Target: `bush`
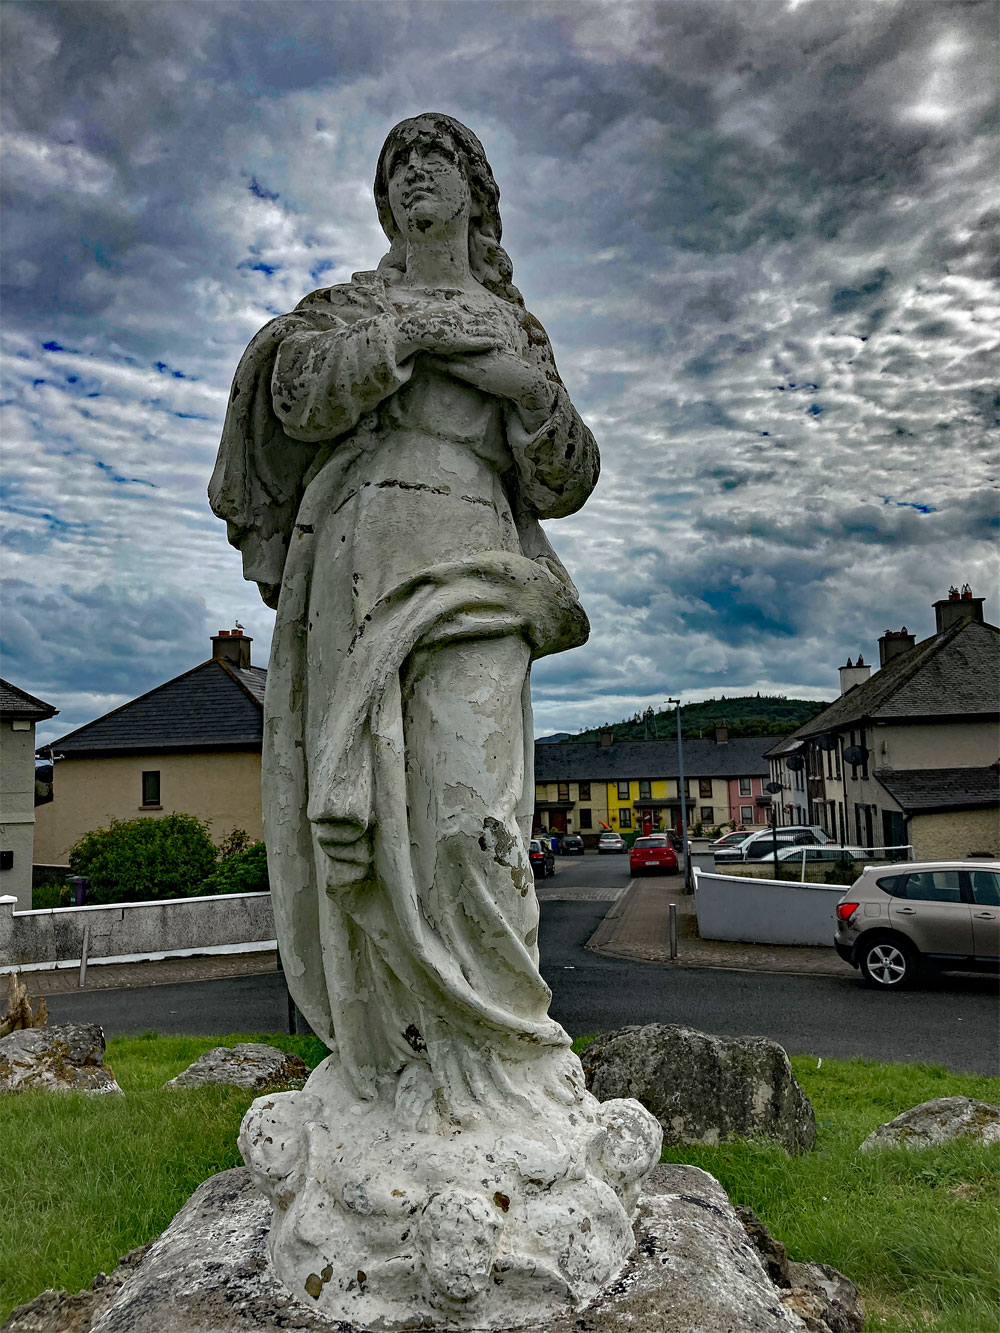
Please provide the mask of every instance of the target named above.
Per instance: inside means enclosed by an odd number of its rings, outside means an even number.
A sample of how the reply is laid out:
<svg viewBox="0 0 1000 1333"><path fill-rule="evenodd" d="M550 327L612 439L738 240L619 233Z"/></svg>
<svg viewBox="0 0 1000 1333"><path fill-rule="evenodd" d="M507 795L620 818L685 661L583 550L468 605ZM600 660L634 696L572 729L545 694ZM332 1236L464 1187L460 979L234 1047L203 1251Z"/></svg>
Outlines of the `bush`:
<svg viewBox="0 0 1000 1333"><path fill-rule="evenodd" d="M113 820L109 827L90 831L70 850L69 861L72 873L89 877L88 902L105 903L191 896L202 892L202 885L215 868L217 853L205 824L190 814L174 813L161 818L143 817L127 821Z"/></svg>
<svg viewBox="0 0 1000 1333"><path fill-rule="evenodd" d="M265 844L261 842L252 843L244 849L228 856L224 854L227 839L220 850L221 859L213 872L203 883L199 891L203 895L269 891L269 884Z"/></svg>
<svg viewBox="0 0 1000 1333"><path fill-rule="evenodd" d="M71 899L71 889L68 883L63 880L49 879L35 886L32 891L32 909L36 910L63 907L70 905Z"/></svg>

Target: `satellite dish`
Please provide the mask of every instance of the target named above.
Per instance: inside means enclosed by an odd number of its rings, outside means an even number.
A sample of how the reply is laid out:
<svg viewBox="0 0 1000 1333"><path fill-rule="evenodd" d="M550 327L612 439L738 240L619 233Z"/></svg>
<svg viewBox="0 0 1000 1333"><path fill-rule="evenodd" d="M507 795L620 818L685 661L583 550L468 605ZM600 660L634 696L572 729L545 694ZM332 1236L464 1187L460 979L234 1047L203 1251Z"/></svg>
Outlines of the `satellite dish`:
<svg viewBox="0 0 1000 1333"><path fill-rule="evenodd" d="M815 745L820 749L826 751L831 751L837 748L837 738L832 733L823 733L815 738Z"/></svg>
<svg viewBox="0 0 1000 1333"><path fill-rule="evenodd" d="M798 755L791 755L785 762L787 768L791 771L798 772L804 770L804 761L802 757Z"/></svg>
<svg viewBox="0 0 1000 1333"><path fill-rule="evenodd" d="M782 790L782 784L775 782L770 782L764 785L764 790L769 793L776 794Z"/></svg>
<svg viewBox="0 0 1000 1333"><path fill-rule="evenodd" d="M846 748L843 756L845 761L855 767L864 763L868 756L869 752L865 746L854 745Z"/></svg>

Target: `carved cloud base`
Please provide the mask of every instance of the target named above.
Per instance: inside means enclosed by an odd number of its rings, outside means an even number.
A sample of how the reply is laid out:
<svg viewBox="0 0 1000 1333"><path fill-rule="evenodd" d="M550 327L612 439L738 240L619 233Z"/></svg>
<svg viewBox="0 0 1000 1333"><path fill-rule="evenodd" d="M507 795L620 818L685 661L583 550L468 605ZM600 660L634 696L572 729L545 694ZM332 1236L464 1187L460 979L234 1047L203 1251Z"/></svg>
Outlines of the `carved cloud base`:
<svg viewBox="0 0 1000 1333"><path fill-rule="evenodd" d="M420 1097L420 1067L411 1066L387 1094L371 1102L359 1102L349 1089L335 1053L317 1069L303 1090L259 1098L250 1109L241 1128L240 1147L256 1185L275 1205L268 1247L273 1268L292 1294L323 1317L377 1330L513 1328L588 1302L619 1274L634 1244L632 1226L642 1180L659 1158L661 1132L657 1121L636 1101L621 1099L598 1104L571 1075L580 1065L568 1051L559 1053L573 1090L561 1100L542 1094L531 1105L520 1095L486 1112L447 1112L431 1094Z"/></svg>

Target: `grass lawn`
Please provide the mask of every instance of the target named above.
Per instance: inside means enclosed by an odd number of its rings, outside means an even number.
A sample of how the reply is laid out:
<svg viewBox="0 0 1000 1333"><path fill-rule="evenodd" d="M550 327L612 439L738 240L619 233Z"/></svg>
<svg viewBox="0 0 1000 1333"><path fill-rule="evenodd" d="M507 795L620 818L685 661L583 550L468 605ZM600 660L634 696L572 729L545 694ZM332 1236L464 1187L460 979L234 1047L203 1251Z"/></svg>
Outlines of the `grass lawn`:
<svg viewBox="0 0 1000 1333"><path fill-rule="evenodd" d="M716 1175L735 1203L751 1205L796 1259L828 1262L858 1283L868 1315L866 1329L897 1333L991 1333L1000 1326L1000 1150L957 1144L938 1149L857 1154L857 1145L878 1124L930 1097L963 1094L1000 1104L1000 1081L928 1067L800 1057L792 1058L793 1069L817 1111L817 1146L812 1154L790 1159L779 1149L754 1142L664 1151L664 1160L695 1163ZM108 1060L126 1094L125 1098L27 1093L3 1099L0 1165L0 1319L48 1286L75 1290L89 1285L97 1271L113 1269L124 1252L159 1234L199 1183L219 1170L240 1164L235 1133L253 1095L232 1089L204 1088L165 1093L160 1086L210 1046L257 1039L297 1052L313 1067L326 1052L316 1039L286 1036L205 1038L151 1036L109 1041Z"/></svg>

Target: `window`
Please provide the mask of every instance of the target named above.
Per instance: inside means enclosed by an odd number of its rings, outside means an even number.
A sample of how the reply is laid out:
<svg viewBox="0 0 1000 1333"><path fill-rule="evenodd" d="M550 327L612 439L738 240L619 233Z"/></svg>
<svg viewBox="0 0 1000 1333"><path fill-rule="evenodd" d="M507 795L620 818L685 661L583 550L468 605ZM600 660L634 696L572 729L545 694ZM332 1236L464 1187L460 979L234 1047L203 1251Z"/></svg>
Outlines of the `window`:
<svg viewBox="0 0 1000 1333"><path fill-rule="evenodd" d="M619 823L621 828L632 828L632 820L631 811L627 809L621 809L619 812Z"/></svg>
<svg viewBox="0 0 1000 1333"><path fill-rule="evenodd" d="M592 811L589 809L580 809L578 813L579 827L587 829L593 828L592 819Z"/></svg>
<svg viewBox="0 0 1000 1333"><path fill-rule="evenodd" d="M1000 906L1000 877L995 872L985 871L972 871L970 876L973 899L977 905L986 906Z"/></svg>
<svg viewBox="0 0 1000 1333"><path fill-rule="evenodd" d="M751 795L751 780L748 778L738 778L739 788L739 796L747 796Z"/></svg>
<svg viewBox="0 0 1000 1333"><path fill-rule="evenodd" d="M617 795L620 800L628 800L630 793L630 785L628 781L617 781Z"/></svg>
<svg viewBox="0 0 1000 1333"><path fill-rule="evenodd" d="M703 806L700 811L700 818L702 822L714 822L714 807L709 806L705 807Z"/></svg>
<svg viewBox="0 0 1000 1333"><path fill-rule="evenodd" d="M647 800L651 799L651 780L639 780L639 799L643 799Z"/></svg>
<svg viewBox="0 0 1000 1333"><path fill-rule="evenodd" d="M557 786L557 799L560 801L569 801L569 782L560 782Z"/></svg>
<svg viewBox="0 0 1000 1333"><path fill-rule="evenodd" d="M143 771L142 776L142 798L141 805L146 806L160 806L160 771Z"/></svg>
<svg viewBox="0 0 1000 1333"><path fill-rule="evenodd" d="M0 850L0 870L9 870L13 868L14 862L14 854L12 849Z"/></svg>
<svg viewBox="0 0 1000 1333"><path fill-rule="evenodd" d="M960 903L961 899L960 871L934 871L932 872L917 872L898 877L895 896L917 901L948 902Z"/></svg>
<svg viewBox="0 0 1000 1333"><path fill-rule="evenodd" d="M588 782L582 782L578 784L580 802L581 801L587 801L591 800L591 784Z"/></svg>
<svg viewBox="0 0 1000 1333"><path fill-rule="evenodd" d="M740 805L740 822L745 823L750 823L754 822L754 806Z"/></svg>
<svg viewBox="0 0 1000 1333"><path fill-rule="evenodd" d="M704 798L711 799L713 794L712 789L712 783L711 779L699 779L699 797Z"/></svg>

